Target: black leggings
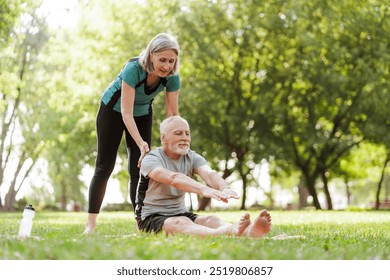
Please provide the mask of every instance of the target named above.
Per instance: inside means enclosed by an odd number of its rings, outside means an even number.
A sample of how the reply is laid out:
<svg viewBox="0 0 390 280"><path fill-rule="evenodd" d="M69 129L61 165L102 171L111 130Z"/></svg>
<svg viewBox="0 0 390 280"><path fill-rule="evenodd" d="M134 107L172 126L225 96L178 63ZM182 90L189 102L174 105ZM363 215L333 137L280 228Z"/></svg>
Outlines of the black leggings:
<svg viewBox="0 0 390 280"><path fill-rule="evenodd" d="M124 130L128 157L128 171L130 175L130 190L129 190L131 202L134 208L138 181L139 179L139 169L137 166L140 155L140 150L128 132L123 121L120 113L101 103L97 116L96 124L97 130L97 154L95 170L93 177L90 184L89 193L89 204L88 213L99 213L100 209L106 190L107 182L110 177L115 165L118 150ZM152 111L146 116L134 117L137 127L142 138L145 141L151 146L152 120Z"/></svg>

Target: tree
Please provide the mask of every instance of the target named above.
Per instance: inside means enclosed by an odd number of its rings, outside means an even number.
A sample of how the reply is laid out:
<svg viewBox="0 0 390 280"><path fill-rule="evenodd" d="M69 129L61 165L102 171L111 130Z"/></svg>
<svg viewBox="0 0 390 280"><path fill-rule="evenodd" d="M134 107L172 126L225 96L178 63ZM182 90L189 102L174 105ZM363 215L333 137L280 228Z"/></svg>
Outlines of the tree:
<svg viewBox="0 0 390 280"><path fill-rule="evenodd" d="M371 86L377 97L372 100L367 109L367 114L372 115L368 123L364 128L365 134L369 140L384 148L381 159L382 159L382 163L381 174L378 183L375 198L375 207L378 211L380 204L381 191L385 180L385 176L387 172L387 167L390 161L390 117L388 111L390 105L390 101L388 95L388 80L390 76L390 72L389 68L385 66L386 67L380 68L383 73L384 78L373 82ZM389 61L390 56L387 51L383 55ZM371 113L375 111L375 115Z"/></svg>
<svg viewBox="0 0 390 280"><path fill-rule="evenodd" d="M3 69L0 79L1 81L1 107L5 109L2 114L1 125L0 153L1 157L0 172L0 190L2 195L5 191L6 179L7 175L10 182L5 197L4 203L0 200L0 207L4 210L12 211L16 196L22 185L24 180L28 176L36 161L43 149L44 143L37 134L40 128L37 120L35 116L39 118L39 114L33 114L31 110L39 99L35 96L31 86L33 79L33 72L35 64L40 51L47 40L46 27L44 21L37 13L37 5L32 5L31 7L27 7L20 17L11 34L10 45L2 50L1 70Z"/></svg>
<svg viewBox="0 0 390 280"><path fill-rule="evenodd" d="M223 161L222 169L223 177L227 178L234 173L238 174L243 186L241 209L245 208L247 185L255 182L252 173L256 163L266 156L265 147L255 141L255 134L263 132L257 130L260 126L257 121L264 121L265 108L259 103L261 90L259 86L261 82L259 78L263 66L261 58L262 28L256 22L259 14L264 6L257 1L224 1L206 2L190 1L180 9L182 13L176 20L183 48L186 52L187 68L188 73L184 73L187 83L185 91L190 93L183 96L184 103L182 111L185 117L189 119L194 137L194 147L202 151L215 168L220 168Z"/></svg>
<svg viewBox="0 0 390 280"><path fill-rule="evenodd" d="M20 13L20 7L21 1L17 0L11 0L13 1L5 0L0 0L0 47L1 49L7 45L5 44L7 44L15 24Z"/></svg>
<svg viewBox="0 0 390 280"><path fill-rule="evenodd" d="M1 131L0 200L5 193L4 172L16 176L7 200L12 201L39 158L48 162L48 171L57 201L61 201L63 210L70 200L83 202L84 186L79 177L85 165L92 165L95 158L96 137L94 124L101 94L128 59L138 55L152 37L160 32L172 33L178 37L182 50L180 113L190 121L193 137L193 149L200 151L226 179L239 178L243 187L241 209L245 208L246 188L257 183L254 177L254 169L265 158L274 163L277 176L295 174L309 190L316 208L321 208L317 193L324 191L328 208L332 209L332 197L327 183L338 176L340 163L367 141L388 148L389 67L389 11L385 0L373 0L356 3L351 0L341 2L333 0L308 2L303 0L289 2L276 0L208 1L115 1L101 0L82 2L79 7L81 15L75 29L58 28L47 30L43 18L34 12L24 13L10 33L14 15L19 13L18 9L38 7L40 3L21 5L16 1L1 2L1 19L8 17L0 26L0 32L12 35L1 41L0 105L2 116ZM160 96L154 101L154 128L165 118L164 98ZM123 166L121 175L123 194L127 193L126 150L120 149ZM158 144L158 129L153 129L153 147ZM383 183L379 183L376 194L380 197ZM28 21L35 23L30 30L25 26ZM386 163L382 169L385 178L387 167Z"/></svg>
<svg viewBox="0 0 390 280"><path fill-rule="evenodd" d="M348 155L343 157L339 162L339 166L332 169L333 179L340 178L345 185L345 193L348 205L352 205L358 201L368 204L372 203L375 198L375 186L383 175L382 175L386 154L386 147L383 145L381 146L377 144L366 141L353 148Z"/></svg>
<svg viewBox="0 0 390 280"><path fill-rule="evenodd" d="M273 123L274 134L281 148L281 152L278 156L293 163L303 174L314 205L317 209L321 208L317 195L316 181L321 178L326 196L328 209L332 209L332 202L328 187L328 179L329 173L342 157L366 138L363 129L372 117L366 112L373 99L379 98L375 93L377 88L373 86L376 81L385 81L387 74L384 70L389 63L388 56L385 51L388 47L385 38L389 27L387 23L388 11L383 1L357 4L351 0L341 3L337 1L315 2L296 1L292 3L284 3L278 15L280 19L273 23L273 29L267 28L275 36L269 35L273 39L268 46L272 60L267 68L267 76L262 85L271 90L273 100L269 99L269 107L273 108L269 116ZM388 87L384 82L379 86L383 88Z"/></svg>
<svg viewBox="0 0 390 280"><path fill-rule="evenodd" d="M182 42L182 47L186 52L186 62L182 72L183 80L187 81L183 88L181 111L190 121L195 141L193 146L204 153L216 168L224 165L222 172L225 179L236 171L243 183L243 205L244 209L246 186L251 179L253 165L269 155L274 155L280 160L289 162L288 168L300 170L316 208L320 209L317 182L321 179L329 210L333 208L328 183L332 169L354 147L365 140L364 127L371 119L367 111L373 99L371 95L380 88L387 88L386 82L372 86L376 80L387 81L385 69L388 61L386 34L388 30L386 4L382 1L356 4L352 1L344 1L342 5L337 1L316 2L296 1L292 3L276 1L225 1L203 2L189 1L181 5L176 15L177 32Z"/></svg>

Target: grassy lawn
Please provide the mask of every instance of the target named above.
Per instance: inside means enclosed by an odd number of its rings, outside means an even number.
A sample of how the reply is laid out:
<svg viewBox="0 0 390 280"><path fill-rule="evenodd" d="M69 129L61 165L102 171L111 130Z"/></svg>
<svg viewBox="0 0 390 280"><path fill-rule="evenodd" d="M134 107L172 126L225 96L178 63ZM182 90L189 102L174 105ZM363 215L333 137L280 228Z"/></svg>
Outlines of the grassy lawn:
<svg viewBox="0 0 390 280"><path fill-rule="evenodd" d="M299 260L390 260L390 211L345 212L341 211L271 211L273 227L268 237L261 239L218 237L199 238L179 235L166 237L162 234L152 235L137 232L135 222L131 212L103 212L99 215L97 232L92 236L81 235L87 218L87 213L37 212L34 221L32 237L26 240L18 240L17 235L22 213L0 213L0 259L7 260L163 260ZM241 217L241 212L208 212L217 215L228 221L235 222ZM271 238L282 234L293 236L299 235L304 237L280 240ZM256 212L251 212L251 217L255 216Z"/></svg>

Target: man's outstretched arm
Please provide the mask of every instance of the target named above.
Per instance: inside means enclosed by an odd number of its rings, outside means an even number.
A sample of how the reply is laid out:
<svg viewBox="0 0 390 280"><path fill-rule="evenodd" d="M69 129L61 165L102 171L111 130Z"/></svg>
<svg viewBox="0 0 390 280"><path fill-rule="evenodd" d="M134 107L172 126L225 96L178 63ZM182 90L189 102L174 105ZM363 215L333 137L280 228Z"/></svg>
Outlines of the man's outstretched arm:
<svg viewBox="0 0 390 280"><path fill-rule="evenodd" d="M186 192L195 193L201 195L205 197L212 198L217 200L222 201L227 203L230 196L224 192L220 191L204 185L185 175L181 173L171 171L162 167L157 167L151 171L147 176L158 182L169 185Z"/></svg>
<svg viewBox="0 0 390 280"><path fill-rule="evenodd" d="M228 185L221 175L219 174L209 166L208 165L204 165L202 166L201 166L196 169L196 173L205 181L207 185L213 188L224 192L225 194L229 195L229 198L233 198L237 199L240 197L237 193L230 189Z"/></svg>

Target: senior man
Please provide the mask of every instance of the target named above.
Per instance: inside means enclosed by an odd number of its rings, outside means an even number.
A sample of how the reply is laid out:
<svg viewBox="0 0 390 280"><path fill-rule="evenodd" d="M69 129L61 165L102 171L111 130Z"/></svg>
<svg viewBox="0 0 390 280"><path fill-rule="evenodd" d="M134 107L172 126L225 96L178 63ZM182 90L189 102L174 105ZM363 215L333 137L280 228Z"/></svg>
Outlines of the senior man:
<svg viewBox="0 0 390 280"><path fill-rule="evenodd" d="M271 227L271 215L265 210L261 211L252 223L249 213L244 213L237 222L232 224L224 221L216 215L199 215L189 211L185 203L185 193L193 193L228 203L228 199L239 199L237 193L230 189L226 182L215 170L211 169L203 157L190 149L191 135L188 122L179 116L174 116L166 119L160 124L160 138L162 146L151 151L142 159L140 171L142 176L138 187L136 209L135 213L138 226L140 230L153 233L164 232L168 234L186 234L198 236L213 236L226 235L230 236L259 238L267 234ZM195 174L199 175L204 184L193 179Z"/></svg>

